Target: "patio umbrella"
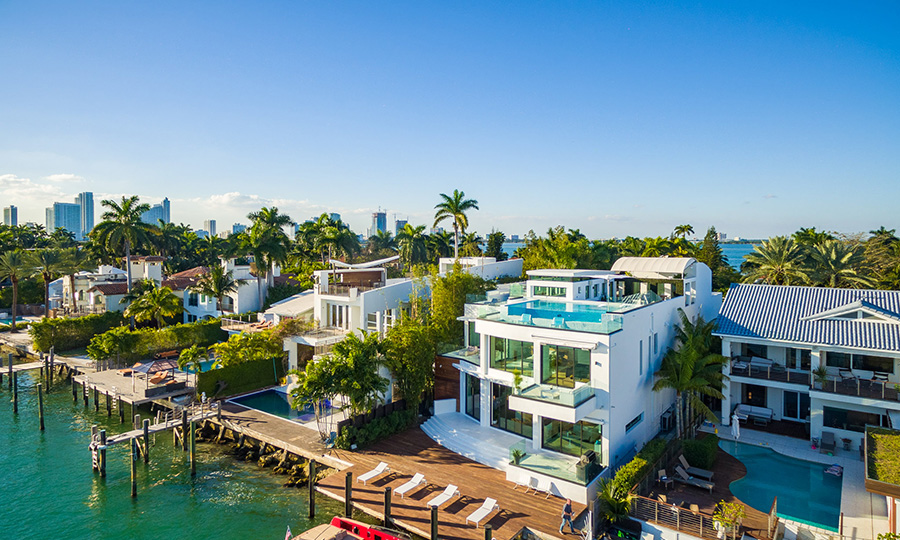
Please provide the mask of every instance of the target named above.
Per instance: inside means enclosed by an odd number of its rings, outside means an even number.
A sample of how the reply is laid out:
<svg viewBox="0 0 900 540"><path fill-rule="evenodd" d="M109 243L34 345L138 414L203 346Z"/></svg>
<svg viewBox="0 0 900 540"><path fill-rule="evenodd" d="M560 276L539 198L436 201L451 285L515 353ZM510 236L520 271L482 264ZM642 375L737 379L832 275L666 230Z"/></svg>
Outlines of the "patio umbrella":
<svg viewBox="0 0 900 540"><path fill-rule="evenodd" d="M735 440L739 440L740 434L739 419L737 414L734 414L731 419L731 430L732 436Z"/></svg>

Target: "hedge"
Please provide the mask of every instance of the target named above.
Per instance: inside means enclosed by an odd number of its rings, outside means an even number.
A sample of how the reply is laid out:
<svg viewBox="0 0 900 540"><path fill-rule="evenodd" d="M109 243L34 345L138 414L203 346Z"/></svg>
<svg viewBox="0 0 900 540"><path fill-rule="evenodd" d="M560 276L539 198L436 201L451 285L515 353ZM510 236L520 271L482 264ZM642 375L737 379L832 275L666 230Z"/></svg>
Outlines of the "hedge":
<svg viewBox="0 0 900 540"><path fill-rule="evenodd" d="M390 415L374 419L369 423L357 428L352 426L347 427L337 439L336 446L348 451L354 443L361 448L397 433L404 431L410 427L416 419L418 411L414 408L393 411Z"/></svg>
<svg viewBox="0 0 900 540"><path fill-rule="evenodd" d="M637 454L630 462L619 468L615 475L615 481L630 489L643 479L650 471L650 467L662 456L665 451L667 442L663 439L657 438L648 442Z"/></svg>
<svg viewBox="0 0 900 540"><path fill-rule="evenodd" d="M265 359L245 362L204 372L198 374L197 394L206 393L208 397L216 399L247 392L278 384L279 380L285 376L284 362L279 358L274 359Z"/></svg>
<svg viewBox="0 0 900 540"><path fill-rule="evenodd" d="M683 444L683 453L688 463L695 467L706 469L711 469L715 463L718 452L718 445L719 439L717 435L711 434L707 434L701 439L685 440Z"/></svg>
<svg viewBox="0 0 900 540"><path fill-rule="evenodd" d="M221 329L221 322L217 319L211 319L185 324L179 324L160 329L148 328L123 332L123 339L130 343L127 350L121 351L117 354L115 350L106 350L104 334L99 334L91 340L88 352L93 359L117 358L128 363L152 358L156 353L172 350L179 350L195 345L202 347L207 347L223 340L227 337L227 333Z"/></svg>
<svg viewBox="0 0 900 540"><path fill-rule="evenodd" d="M49 352L50 348L54 347L56 352L62 352L87 346L93 337L125 323L124 316L119 312L111 311L106 313L73 318L52 318L33 323L29 331L33 341L33 345L36 350L43 352Z"/></svg>

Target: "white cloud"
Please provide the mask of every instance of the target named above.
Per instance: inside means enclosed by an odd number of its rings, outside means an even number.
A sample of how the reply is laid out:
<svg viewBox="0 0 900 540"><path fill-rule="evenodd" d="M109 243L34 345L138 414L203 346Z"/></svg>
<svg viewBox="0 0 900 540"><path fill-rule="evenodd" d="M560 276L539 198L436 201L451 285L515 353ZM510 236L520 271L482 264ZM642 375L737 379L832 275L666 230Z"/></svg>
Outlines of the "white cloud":
<svg viewBox="0 0 900 540"><path fill-rule="evenodd" d="M81 176L69 173L61 173L47 176L42 179L56 183L77 183L84 182L85 178Z"/></svg>
<svg viewBox="0 0 900 540"><path fill-rule="evenodd" d="M18 207L18 218L20 223L31 221L43 224L45 219L44 209L57 201L70 201L73 196L65 193L55 184L34 182L29 178L20 177L14 174L0 174L0 200L2 200L2 206L14 205Z"/></svg>

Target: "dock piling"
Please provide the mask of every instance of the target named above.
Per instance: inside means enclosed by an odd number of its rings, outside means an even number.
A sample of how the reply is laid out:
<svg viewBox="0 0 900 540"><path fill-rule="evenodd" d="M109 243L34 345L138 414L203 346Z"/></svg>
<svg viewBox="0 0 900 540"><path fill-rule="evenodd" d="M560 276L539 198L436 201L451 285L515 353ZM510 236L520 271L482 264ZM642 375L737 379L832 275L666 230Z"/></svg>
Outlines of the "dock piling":
<svg viewBox="0 0 900 540"><path fill-rule="evenodd" d="M193 477L196 473L195 449L196 443L195 422L191 421L190 424L190 462L191 474Z"/></svg>
<svg viewBox="0 0 900 540"><path fill-rule="evenodd" d="M137 493L137 443L136 439L132 438L131 441L131 497L136 499Z"/></svg>
<svg viewBox="0 0 900 540"><path fill-rule="evenodd" d="M316 472L317 464L315 460L310 460L308 466L308 502L309 500L308 509L308 518L312 520L315 516L315 496Z"/></svg>
<svg viewBox="0 0 900 540"><path fill-rule="evenodd" d="M55 366L55 360L54 349L55 348L51 347L49 355L48 372L48 392L53 382L53 370Z"/></svg>
<svg viewBox="0 0 900 540"><path fill-rule="evenodd" d="M438 506L431 506L431 517L430 521L431 527L431 540L438 540Z"/></svg>
<svg viewBox="0 0 900 540"><path fill-rule="evenodd" d="M492 525L488 524L486 524L484 528L484 539L487 540L492 540Z"/></svg>
<svg viewBox="0 0 900 540"><path fill-rule="evenodd" d="M13 393L13 410L14 414L18 414L18 392L17 377L17 373L14 373L12 377Z"/></svg>
<svg viewBox="0 0 900 540"><path fill-rule="evenodd" d="M99 392L98 388L94 385L93 392L94 404L95 412L99 413Z"/></svg>
<svg viewBox="0 0 900 540"><path fill-rule="evenodd" d="M40 430L43 431L45 430L44 419L43 394L42 384L38 382L37 387L38 392L39 412L39 418Z"/></svg>
<svg viewBox="0 0 900 540"><path fill-rule="evenodd" d="M89 388L87 384L87 383L86 379L82 384L82 395L85 409L89 406Z"/></svg>
<svg viewBox="0 0 900 540"><path fill-rule="evenodd" d="M117 396L117 409L119 416L120 424L124 424L124 413L123 402L121 396Z"/></svg>
<svg viewBox="0 0 900 540"><path fill-rule="evenodd" d="M106 398L106 405L107 417L111 417L112 410L112 406L111 397L108 390L105 392Z"/></svg>
<svg viewBox="0 0 900 540"><path fill-rule="evenodd" d="M392 491L390 487L384 487L384 502L383 506L384 522L384 526L390 528L391 526L391 495Z"/></svg>
<svg viewBox="0 0 900 540"><path fill-rule="evenodd" d="M347 471L345 478L345 518L352 518L352 497L353 479L352 472Z"/></svg>
<svg viewBox="0 0 900 540"><path fill-rule="evenodd" d="M187 409L182 409L182 430L181 434L182 446L183 451L188 451L188 413Z"/></svg>
<svg viewBox="0 0 900 540"><path fill-rule="evenodd" d="M13 355L14 354L10 353L7 355L8 365L8 371L9 379L8 383L11 389L13 382Z"/></svg>
<svg viewBox="0 0 900 540"><path fill-rule="evenodd" d="M136 430L137 429L141 426L141 418L140 414L135 414L133 418L133 425L132 429Z"/></svg>
<svg viewBox="0 0 900 540"><path fill-rule="evenodd" d="M74 378L75 377L71 378L72 391L73 399L73 404L77 405L78 401L77 388L77 384Z"/></svg>
<svg viewBox="0 0 900 540"><path fill-rule="evenodd" d="M106 465L107 449L106 445L107 441L107 435L105 429L101 429L99 433L100 442L99 451L99 470L101 478L106 476Z"/></svg>
<svg viewBox="0 0 900 540"><path fill-rule="evenodd" d="M149 433L150 419L143 419L143 455L145 463L149 463Z"/></svg>

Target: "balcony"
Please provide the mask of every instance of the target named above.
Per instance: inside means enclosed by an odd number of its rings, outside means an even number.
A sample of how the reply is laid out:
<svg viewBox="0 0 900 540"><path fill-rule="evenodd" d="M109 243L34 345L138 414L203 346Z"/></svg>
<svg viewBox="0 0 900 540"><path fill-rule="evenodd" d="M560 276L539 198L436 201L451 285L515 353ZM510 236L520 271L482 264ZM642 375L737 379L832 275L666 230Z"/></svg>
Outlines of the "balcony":
<svg viewBox="0 0 900 540"><path fill-rule="evenodd" d="M480 354L479 347L473 346L469 346L456 350L440 354L442 356L459 360L475 365L480 365Z"/></svg>
<svg viewBox="0 0 900 540"><path fill-rule="evenodd" d="M509 397L509 408L517 411L556 419L572 423L578 422L597 409L597 400L594 389L587 385L572 389L549 385L534 384Z"/></svg>
<svg viewBox="0 0 900 540"><path fill-rule="evenodd" d="M816 391L861 398L894 401L900 400L900 395L896 384L887 380L887 375L861 371L840 370L838 375L829 375L828 379L824 384L816 382L814 386L811 374L807 372L787 369L778 363L752 362L744 357L737 357L730 365L730 375L734 377L742 377L768 381L801 385Z"/></svg>
<svg viewBox="0 0 900 540"><path fill-rule="evenodd" d="M353 290L356 290L356 294L385 287L385 283L381 282L371 282L373 283L361 284L328 283L327 288L327 292L324 291L325 287L318 286L316 291L318 294L338 296L354 296Z"/></svg>
<svg viewBox="0 0 900 540"><path fill-rule="evenodd" d="M853 376L847 378L833 377L829 377L829 379L821 388L817 382L815 390L841 395L870 399L893 401L900 401L900 395L896 388L897 384L882 380L872 380Z"/></svg>
<svg viewBox="0 0 900 540"><path fill-rule="evenodd" d="M740 357L732 361L730 368L730 375L779 382L802 385L808 387L810 386L811 380L809 372L790 370L779 364L773 362L769 365L755 364Z"/></svg>
<svg viewBox="0 0 900 540"><path fill-rule="evenodd" d="M575 407L583 403L594 396L594 391L592 387L586 385L572 389L552 385L534 384L522 390L518 395L524 398L543 401L559 405L570 407Z"/></svg>
<svg viewBox="0 0 900 540"><path fill-rule="evenodd" d="M589 485L606 468L587 456L581 459L554 452L540 451L534 451L525 441L521 441L509 447L509 454L510 464L516 467L569 482L584 486Z"/></svg>

